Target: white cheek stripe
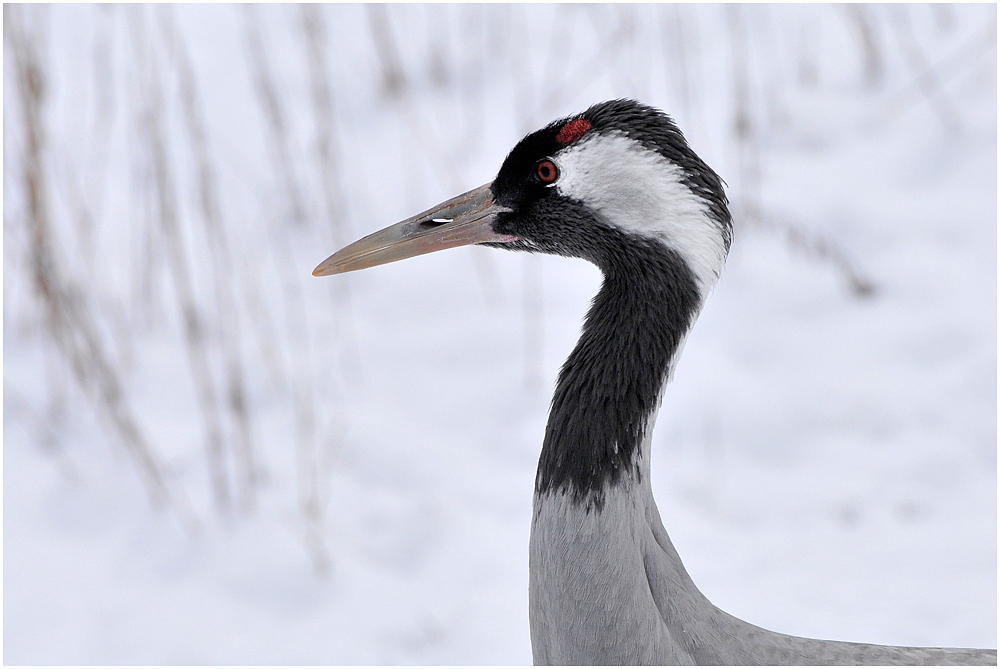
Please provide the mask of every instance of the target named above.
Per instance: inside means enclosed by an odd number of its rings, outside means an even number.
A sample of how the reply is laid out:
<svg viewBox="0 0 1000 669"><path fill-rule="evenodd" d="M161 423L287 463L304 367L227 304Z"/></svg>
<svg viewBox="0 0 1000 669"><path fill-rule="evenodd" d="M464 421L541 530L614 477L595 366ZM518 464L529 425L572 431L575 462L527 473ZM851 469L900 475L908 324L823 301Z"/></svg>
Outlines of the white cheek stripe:
<svg viewBox="0 0 1000 669"><path fill-rule="evenodd" d="M559 169L560 177L556 187L560 194L581 202L599 214L609 223L623 230L660 241L683 257L696 277L704 299L720 276L726 257L724 240L718 225L710 216L707 203L684 185L682 169L618 131L606 134L593 134L557 153L553 158Z"/></svg>

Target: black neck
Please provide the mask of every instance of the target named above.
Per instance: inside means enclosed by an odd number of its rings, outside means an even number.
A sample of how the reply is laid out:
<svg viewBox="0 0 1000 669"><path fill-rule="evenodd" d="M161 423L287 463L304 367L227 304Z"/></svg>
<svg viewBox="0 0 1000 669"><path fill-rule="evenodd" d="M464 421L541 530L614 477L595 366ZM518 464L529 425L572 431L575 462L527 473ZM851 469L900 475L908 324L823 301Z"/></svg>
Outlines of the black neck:
<svg viewBox="0 0 1000 669"><path fill-rule="evenodd" d="M558 490L572 493L575 502L602 508L604 490L627 476L640 477L639 458L642 440L673 358L698 309L701 300L694 276L680 255L658 243L629 237L617 240L618 252L599 261L605 280L586 317L581 338L561 370L550 411L536 478L536 495Z"/></svg>

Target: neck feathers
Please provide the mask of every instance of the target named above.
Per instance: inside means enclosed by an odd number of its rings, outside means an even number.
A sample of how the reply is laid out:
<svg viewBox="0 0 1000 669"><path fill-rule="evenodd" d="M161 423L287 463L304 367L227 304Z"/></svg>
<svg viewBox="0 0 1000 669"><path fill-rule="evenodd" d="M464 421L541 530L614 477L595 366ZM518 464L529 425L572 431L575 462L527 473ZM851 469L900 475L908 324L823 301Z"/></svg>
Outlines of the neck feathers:
<svg viewBox="0 0 1000 669"><path fill-rule="evenodd" d="M558 491L571 492L574 502L601 510L607 487L630 481L641 481L642 444L659 404L660 394L674 358L700 307L702 299L698 280L680 254L657 242L624 235L618 241L624 252L602 264L605 280L587 316L581 338L561 370L552 403L536 479L536 495Z"/></svg>

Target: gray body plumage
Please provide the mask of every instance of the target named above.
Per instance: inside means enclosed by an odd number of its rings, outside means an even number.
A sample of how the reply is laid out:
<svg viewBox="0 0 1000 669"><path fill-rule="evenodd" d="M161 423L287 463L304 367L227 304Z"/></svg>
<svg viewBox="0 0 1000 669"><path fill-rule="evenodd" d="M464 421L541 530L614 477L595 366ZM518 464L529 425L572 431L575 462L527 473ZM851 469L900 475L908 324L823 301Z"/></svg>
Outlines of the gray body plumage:
<svg viewBox="0 0 1000 669"><path fill-rule="evenodd" d="M700 592L687 573L662 524L650 487L648 474L639 482L634 480L607 492L602 510L586 509L563 492L535 496L530 544L529 591L531 636L534 664L545 665L997 665L996 650L900 647L810 639L771 632L745 622L718 609ZM640 457L648 464L648 440Z"/></svg>

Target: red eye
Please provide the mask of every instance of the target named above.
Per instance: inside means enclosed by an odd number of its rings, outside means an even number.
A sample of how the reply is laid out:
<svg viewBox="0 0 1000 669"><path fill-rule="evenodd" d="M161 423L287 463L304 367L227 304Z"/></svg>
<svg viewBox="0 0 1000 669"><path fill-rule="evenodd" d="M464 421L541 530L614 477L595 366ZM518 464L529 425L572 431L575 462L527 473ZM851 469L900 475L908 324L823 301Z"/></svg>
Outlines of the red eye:
<svg viewBox="0 0 1000 669"><path fill-rule="evenodd" d="M554 162L548 159L544 159L535 164L535 175L540 182L546 184L551 184L555 182L559 175L558 169Z"/></svg>

